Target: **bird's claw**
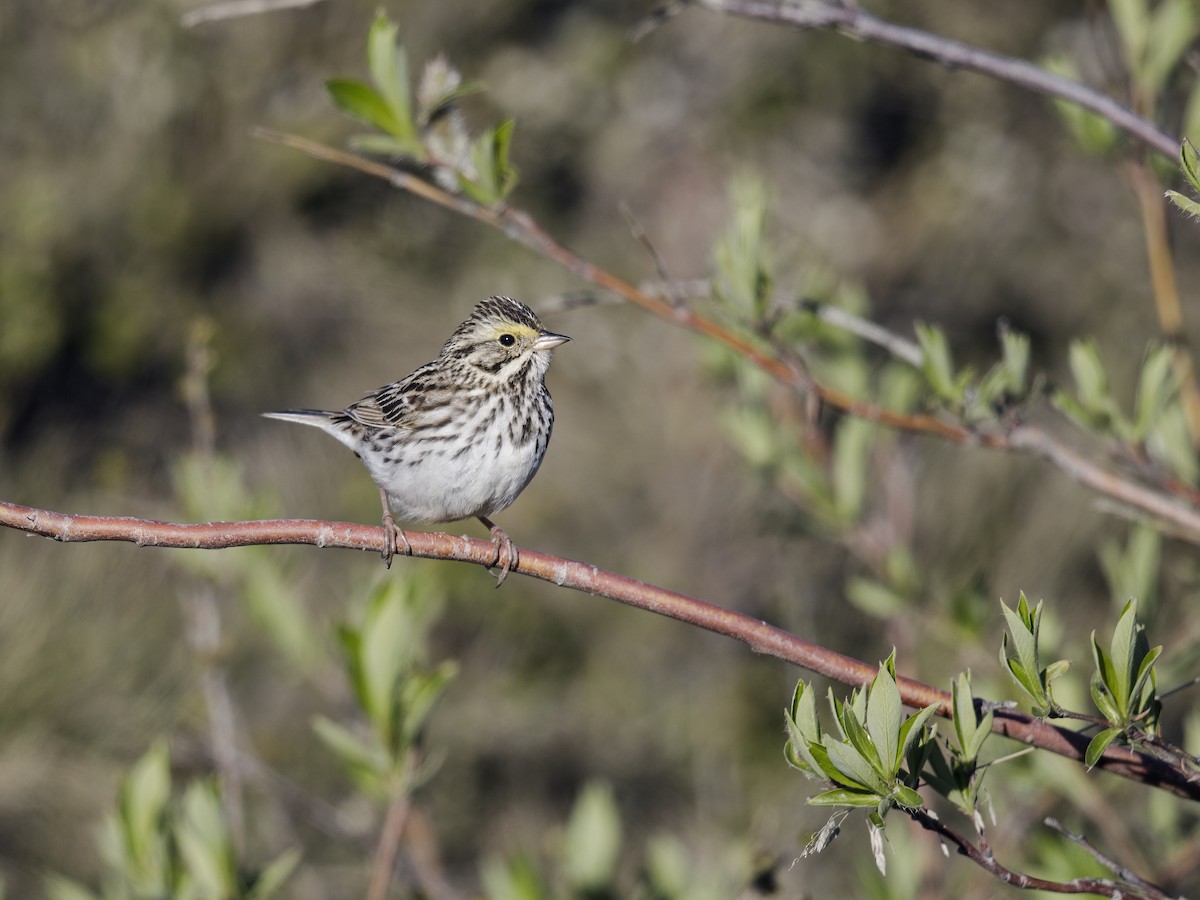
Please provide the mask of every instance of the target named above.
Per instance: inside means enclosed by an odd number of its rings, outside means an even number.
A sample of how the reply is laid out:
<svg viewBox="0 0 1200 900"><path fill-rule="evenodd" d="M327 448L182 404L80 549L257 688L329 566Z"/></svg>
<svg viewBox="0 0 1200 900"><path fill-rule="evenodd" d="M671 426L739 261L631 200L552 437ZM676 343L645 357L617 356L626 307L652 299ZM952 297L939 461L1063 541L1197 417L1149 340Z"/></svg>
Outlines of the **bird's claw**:
<svg viewBox="0 0 1200 900"><path fill-rule="evenodd" d="M385 534L385 544L381 554L385 567L389 569L394 555L398 552L408 556L412 556L412 548L402 530L397 525L391 514L383 516L382 524Z"/></svg>
<svg viewBox="0 0 1200 900"><path fill-rule="evenodd" d="M498 526L485 519L481 519L489 529L493 543L496 547L496 556L489 569L499 566L500 570L497 579L497 589L505 580L510 570L518 564L519 558L516 546L505 532Z"/></svg>

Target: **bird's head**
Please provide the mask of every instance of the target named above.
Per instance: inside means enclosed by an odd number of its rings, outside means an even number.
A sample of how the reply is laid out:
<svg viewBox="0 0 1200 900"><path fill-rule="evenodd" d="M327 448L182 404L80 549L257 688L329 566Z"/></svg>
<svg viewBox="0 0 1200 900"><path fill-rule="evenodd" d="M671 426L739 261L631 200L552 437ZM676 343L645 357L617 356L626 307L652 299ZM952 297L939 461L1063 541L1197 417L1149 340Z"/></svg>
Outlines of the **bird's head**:
<svg viewBox="0 0 1200 900"><path fill-rule="evenodd" d="M542 377L549 364L552 350L571 338L545 330L535 313L526 305L512 298L496 296L480 302L467 320L460 325L446 343L442 351L443 356L461 360L488 378L507 381L514 377Z"/></svg>

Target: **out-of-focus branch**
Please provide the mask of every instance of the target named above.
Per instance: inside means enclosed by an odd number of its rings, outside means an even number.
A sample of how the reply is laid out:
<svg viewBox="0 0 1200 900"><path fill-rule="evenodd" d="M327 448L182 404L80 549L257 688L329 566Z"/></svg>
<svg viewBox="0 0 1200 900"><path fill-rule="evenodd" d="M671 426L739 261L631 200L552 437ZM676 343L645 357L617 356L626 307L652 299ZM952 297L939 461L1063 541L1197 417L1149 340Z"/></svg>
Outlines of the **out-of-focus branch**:
<svg viewBox="0 0 1200 900"><path fill-rule="evenodd" d="M938 437L958 444L1029 453L1046 459L1074 480L1168 525L1174 533L1194 543L1200 543L1200 511L1163 493L1105 470L1038 429L1026 425L1007 433L979 431L929 415L897 413L853 397L808 376L801 377L795 365L685 305L677 305L631 283L594 264L554 240L529 214L510 206L484 207L462 196L453 195L412 174L299 136L258 128L255 135L320 159L383 179L389 184L503 231L509 237L560 264L580 278L617 295L664 320L710 338L738 354L780 382L791 386L806 396L815 393L823 403L854 416L908 432Z"/></svg>
<svg viewBox="0 0 1200 900"><path fill-rule="evenodd" d="M208 22L268 13L314 5L323 0L226 0L226 2L217 2L190 10L183 15L181 20L184 27L193 27Z"/></svg>
<svg viewBox="0 0 1200 900"><path fill-rule="evenodd" d="M1075 81L1055 75L1027 61L998 54L923 31L895 24L871 15L856 4L829 0L781 3L770 0L695 0L695 5L717 13L779 24L802 30L832 30L857 40L896 47L949 67L970 70L1051 97L1071 102L1102 117L1138 141L1172 159L1178 155L1181 141L1111 98Z"/></svg>
<svg viewBox="0 0 1200 900"><path fill-rule="evenodd" d="M1127 175L1138 201L1145 237L1148 264L1154 296L1156 314L1164 337L1173 349L1173 364L1180 386L1180 396L1193 446L1200 446L1200 395L1194 358L1185 336L1181 300L1174 269L1173 256L1167 225L1167 211L1161 185L1145 161L1133 161L1126 167Z"/></svg>
<svg viewBox="0 0 1200 900"><path fill-rule="evenodd" d="M1087 852L1099 863L1107 868L1127 885L1125 896L1146 896L1154 899L1171 897L1157 885L1147 881L1136 873L1104 854L1082 835L1076 834L1067 829L1055 818L1049 817L1044 820L1046 825ZM1128 886L1133 886L1131 891Z"/></svg>
<svg viewBox="0 0 1200 900"><path fill-rule="evenodd" d="M586 593L601 596L738 640L754 650L856 688L870 683L877 673L877 667L805 640L756 618L581 562L522 549L512 571ZM0 501L0 525L64 542L123 541L143 546L207 549L274 544L300 544L374 551L383 550L385 537L382 527L310 520L282 520L180 524L136 519L65 514ZM1096 767L1200 802L1200 782L1150 756L1113 745L1106 752ZM1089 738L1012 709L995 708L993 732L1077 760L1082 760ZM462 561L490 567L496 558L493 542L442 533L405 532L415 557ZM904 676L896 680L904 703L913 708L936 705L942 715L950 714L950 694Z"/></svg>
<svg viewBox="0 0 1200 900"><path fill-rule="evenodd" d="M396 858L409 814L411 797L406 785L395 785L389 802L375 853L367 895L367 900L386 900Z"/></svg>
<svg viewBox="0 0 1200 900"><path fill-rule="evenodd" d="M695 5L718 13L780 24L801 30L832 30L858 40L897 47L951 67L970 70L1057 99L1071 102L1102 117L1145 146L1174 160L1178 156L1181 140L1117 101L1080 83L1052 73L1025 60L1004 56L913 28L901 26L873 16L855 3L832 0L780 3L773 0L694 0ZM1158 318L1165 337L1174 345L1174 367L1180 382L1180 391L1193 445L1200 446L1200 392L1193 355L1182 338L1182 316L1166 225L1166 213L1161 186L1144 161L1130 162L1129 178L1139 202L1146 239L1148 260Z"/></svg>

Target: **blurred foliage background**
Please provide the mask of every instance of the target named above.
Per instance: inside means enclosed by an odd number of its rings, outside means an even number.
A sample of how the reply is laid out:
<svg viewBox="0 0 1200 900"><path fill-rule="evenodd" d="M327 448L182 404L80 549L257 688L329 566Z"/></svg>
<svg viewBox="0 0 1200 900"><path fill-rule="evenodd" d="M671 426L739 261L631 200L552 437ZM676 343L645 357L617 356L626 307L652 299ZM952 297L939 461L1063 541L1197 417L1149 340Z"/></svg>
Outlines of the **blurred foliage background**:
<svg viewBox="0 0 1200 900"><path fill-rule="evenodd" d="M871 662L897 647L899 671L941 685L968 666L981 696L1011 694L998 669L999 597L1047 598L1046 635L1082 665L1092 627L1106 633L1130 592L1137 592L1168 685L1195 673L1198 575L1192 546L1145 537L1059 473L1033 460L894 435L862 486L865 506L910 555L902 596L875 603L861 589L872 532L833 532L749 463L730 423L742 396L710 346L622 304L564 305L556 299L583 286L561 269L478 224L250 135L257 124L340 144L357 128L328 102L325 79L365 76L363 46L376 2L334 0L291 11L183 26L184 2L21 0L0 7L0 498L65 511L175 519L287 516L376 521L378 500L365 470L335 442L259 419L260 410L342 406L428 360L480 297L509 293L544 311L547 327L573 336L549 372L558 418L549 456L534 484L499 521L519 544L583 560L744 611ZM386 573L373 555L279 547L203 553L56 543L0 533L0 869L12 897L39 896L48 871L96 884L102 866L94 835L122 774L163 734L182 777L213 772L213 678L230 701L234 743L245 759L246 852L256 862L300 846L304 858L288 896L360 895L379 817L312 730L313 716L354 721L352 690L337 659L336 623L360 620L371 591L394 579L444 600L427 652L459 666L428 726L442 768L415 794L427 840L457 896L496 890L498 858L552 859L584 785L604 782L624 828L620 870L631 876L668 834L691 872L731 896L776 862L782 896L994 896L1002 888L899 820L889 831L894 868L880 881L855 821L826 854L791 864L826 813L803 805L809 787L783 763L782 711L798 673L714 635L517 577L497 592L478 569L401 559ZM1092 336L1126 404L1156 324L1138 210L1119 158L1083 153L1045 98L883 48L685 9L635 43L628 32L654 8L645 2L455 1L388 5L415 69L440 52L488 91L463 101L468 122L516 118L513 156L522 178L513 198L567 245L634 282L657 274L618 208L625 202L675 278L706 277L731 211L730 180L753 171L767 184L778 286L802 293L819 277L863 298L861 313L908 337L919 319L944 327L958 361L991 364L999 318L1031 336L1034 369L1064 380L1070 339ZM1053 872L1071 852L1036 827L1053 810L1143 874L1200 889L1196 813L1182 801L1040 757L1016 763L993 783L997 853ZM1095 84L1120 96L1119 63L1103 6L1091 3L1003 5L878 0L875 13L1017 57L1072 54ZM1197 228L1172 216L1184 296L1197 281ZM1198 728L1187 692L1167 705L1180 741ZM410 862L402 861L396 895L411 896ZM1168 98L1163 125L1181 127ZM872 379L886 360L868 352Z"/></svg>

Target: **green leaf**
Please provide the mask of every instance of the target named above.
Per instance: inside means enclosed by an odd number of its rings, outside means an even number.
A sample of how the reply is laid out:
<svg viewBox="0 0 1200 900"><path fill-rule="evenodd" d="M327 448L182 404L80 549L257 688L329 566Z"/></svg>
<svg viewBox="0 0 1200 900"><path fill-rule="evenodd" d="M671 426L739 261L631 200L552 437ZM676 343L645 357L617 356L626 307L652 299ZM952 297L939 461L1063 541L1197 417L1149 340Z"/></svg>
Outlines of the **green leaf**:
<svg viewBox="0 0 1200 900"><path fill-rule="evenodd" d="M793 724L789 718L787 722L789 734L789 740L785 741L784 750L785 759L789 765L798 770L807 777L824 781L825 777L808 753L806 742L798 738L793 731ZM804 748L806 755L801 755L798 748Z"/></svg>
<svg viewBox="0 0 1200 900"><path fill-rule="evenodd" d="M820 778L828 777L824 772L823 767L810 750L810 742L819 746L822 739L821 729L817 715L815 701L815 694L804 680L799 680L794 692L790 710L784 712L789 738L785 752L790 763L807 774Z"/></svg>
<svg viewBox="0 0 1200 900"><path fill-rule="evenodd" d="M799 680L793 694L792 702L790 708L790 717L798 728L799 733L805 740L814 741L821 741L821 728L816 708L815 694L804 680Z"/></svg>
<svg viewBox="0 0 1200 900"><path fill-rule="evenodd" d="M876 427L873 423L860 418L846 417L838 426L834 441L833 457L831 466L832 492L838 516L849 525L862 513L868 485L867 471Z"/></svg>
<svg viewBox="0 0 1200 900"><path fill-rule="evenodd" d="M827 735L825 746L829 759L841 777L832 779L840 784L853 789L869 791L881 796L887 795L891 786L878 774L876 766L851 744L830 740Z"/></svg>
<svg viewBox="0 0 1200 900"><path fill-rule="evenodd" d="M491 858L486 860L481 869L481 881L486 900L549 900L551 894L542 884L536 868L530 860L524 857L520 857L510 860Z"/></svg>
<svg viewBox="0 0 1200 900"><path fill-rule="evenodd" d="M693 866L688 847L683 840L672 835L652 835L646 843L645 858L646 877L649 897L671 900L688 896L693 875Z"/></svg>
<svg viewBox="0 0 1200 900"><path fill-rule="evenodd" d="M1070 133L1083 150L1093 155L1102 156L1112 151L1116 145L1120 134L1111 121L1071 102L1063 100L1054 100L1054 107ZM1052 74L1077 82L1081 80L1078 68L1070 58L1060 55L1045 58L1042 62L1044 68Z"/></svg>
<svg viewBox="0 0 1200 900"><path fill-rule="evenodd" d="M924 728L928 721L937 712L938 704L932 704L908 717L901 726L899 734L900 746L900 754L902 758L906 756L912 746L921 736Z"/></svg>
<svg viewBox="0 0 1200 900"><path fill-rule="evenodd" d="M453 660L446 660L431 672L411 675L405 680L399 694L399 709L403 711L403 719L400 738L397 744L392 749L394 757L398 759L401 752L417 738L434 706L448 683L457 674L458 666Z"/></svg>
<svg viewBox="0 0 1200 900"><path fill-rule="evenodd" d="M1048 666L1043 670L1043 683L1047 689L1047 695L1049 695L1048 687L1056 679L1065 674L1070 668L1071 662L1065 659L1056 661Z"/></svg>
<svg viewBox="0 0 1200 900"><path fill-rule="evenodd" d="M859 576L853 576L846 582L845 591L847 599L857 607L866 613L883 618L899 614L909 607L909 603L905 598L888 586L877 581Z"/></svg>
<svg viewBox="0 0 1200 900"><path fill-rule="evenodd" d="M841 784L845 786L861 790L867 790L864 786L847 778L832 761L825 742L831 741L833 737L826 735L821 743L811 742L807 744L807 749L810 756L816 763L818 772L823 779Z"/></svg>
<svg viewBox="0 0 1200 900"><path fill-rule="evenodd" d="M1085 752L1085 765L1089 768L1093 768L1111 743L1122 734L1123 728L1113 727L1104 730L1095 735L1089 744Z"/></svg>
<svg viewBox="0 0 1200 900"><path fill-rule="evenodd" d="M931 326L918 321L915 325L916 336L922 351L922 370L930 386L939 398L955 404L961 404L963 393L955 378L953 364L948 342L943 331L935 326Z"/></svg>
<svg viewBox="0 0 1200 900"><path fill-rule="evenodd" d="M1191 140L1185 137L1181 145L1180 159L1181 169L1185 177L1195 190L1200 191L1200 155ZM1195 97L1200 98L1200 86L1195 91ZM1196 102L1200 107L1200 99Z"/></svg>
<svg viewBox="0 0 1200 900"><path fill-rule="evenodd" d="M1153 595L1161 568L1162 534L1156 529L1146 524L1136 524L1130 530L1127 541L1123 547L1117 540L1107 540L1100 546L1099 559L1112 596L1126 598L1133 596L1145 598Z"/></svg>
<svg viewBox="0 0 1200 900"><path fill-rule="evenodd" d="M1116 678L1111 659L1100 645L1096 637L1096 631L1091 632L1091 645L1095 669L1094 674L1107 689L1111 690L1112 685L1115 684Z"/></svg>
<svg viewBox="0 0 1200 900"><path fill-rule="evenodd" d="M1110 645L1110 654L1112 677L1107 684L1123 708L1128 709L1130 705L1132 681L1134 674L1135 647L1138 631L1138 624L1136 619L1137 603L1136 597L1127 602L1115 629Z"/></svg>
<svg viewBox="0 0 1200 900"><path fill-rule="evenodd" d="M355 698L360 706L365 710L372 701L368 694L368 687L365 680L362 664L362 635L360 631L345 625L339 625L336 630L336 637L346 663L348 673Z"/></svg>
<svg viewBox="0 0 1200 900"><path fill-rule="evenodd" d="M424 635L412 612L410 590L403 582L390 580L381 586L371 601L361 629L361 667L366 701L364 709L383 745L398 755L402 749L396 745L402 736L397 733L397 713L402 676L410 671Z"/></svg>
<svg viewBox="0 0 1200 900"><path fill-rule="evenodd" d="M1003 634L1000 654L1000 663L1020 689L1025 692L1036 705L1043 705L1045 699L1036 678L1031 676L1015 656L1010 654L1008 650L1008 634Z"/></svg>
<svg viewBox="0 0 1200 900"><path fill-rule="evenodd" d="M991 735L994 718L993 710L988 710L981 718L978 727L972 737L970 744L961 748L965 759L972 762L977 759L983 745Z"/></svg>
<svg viewBox="0 0 1200 900"><path fill-rule="evenodd" d="M771 261L765 235L768 206L768 192L762 179L743 173L733 180L730 190L733 211L730 223L716 244L713 253L716 276L713 282L714 295L718 302L731 309L739 319L752 321L761 318L772 291Z"/></svg>
<svg viewBox="0 0 1200 900"><path fill-rule="evenodd" d="M373 126L394 136L402 130L393 113L382 96L370 87L358 81L347 79L331 79L326 82L326 88L336 106L346 114L360 121Z"/></svg>
<svg viewBox="0 0 1200 900"><path fill-rule="evenodd" d="M246 900L265 900L280 890L291 877L302 859L302 852L297 848L292 848L282 853L265 866L246 895Z"/></svg>
<svg viewBox="0 0 1200 900"><path fill-rule="evenodd" d="M381 783L391 769L391 761L378 745L368 745L343 726L323 716L318 716L313 721L313 726L318 736L342 761L356 781L366 789L376 792L381 789Z"/></svg>
<svg viewBox="0 0 1200 900"><path fill-rule="evenodd" d="M1001 599L1002 611L1012 638L1015 656L1030 673L1038 672L1038 632L1040 623L1041 607L1040 603L1031 613L1025 594L1021 592L1016 611L1010 610Z"/></svg>
<svg viewBox="0 0 1200 900"><path fill-rule="evenodd" d="M266 635L284 652L290 662L304 672L315 672L328 661L321 639L317 636L310 616L301 604L295 585L285 580L279 568L273 565L255 565L248 570L244 587L246 602Z"/></svg>
<svg viewBox="0 0 1200 900"><path fill-rule="evenodd" d="M1118 705L1110 689L1105 683L1102 675L1098 672L1094 672L1090 681L1090 689L1093 701L1104 719L1123 728L1128 720L1128 716Z"/></svg>
<svg viewBox="0 0 1200 900"><path fill-rule="evenodd" d="M1079 399L1084 408L1094 413L1110 414L1114 405L1111 397L1107 376L1099 356L1097 345L1093 339L1071 341L1069 352L1069 365L1076 384Z"/></svg>
<svg viewBox="0 0 1200 900"><path fill-rule="evenodd" d="M843 789L833 789L811 797L807 801L808 805L823 806L870 807L876 807L880 798L875 794Z"/></svg>
<svg viewBox="0 0 1200 900"><path fill-rule="evenodd" d="M1020 688L1026 692L1037 706L1045 705L1047 699L1038 676L1038 658L1035 634L1026 625L1019 611L1013 612L1001 601L1002 611L1007 621L1009 631L1003 635L1000 655L1001 663ZM1011 652L1008 645L1011 636L1012 646Z"/></svg>
<svg viewBox="0 0 1200 900"><path fill-rule="evenodd" d="M1148 6L1146 0L1109 0L1109 9L1124 48L1126 63L1130 70L1136 70L1145 50L1150 23Z"/></svg>
<svg viewBox="0 0 1200 900"><path fill-rule="evenodd" d="M189 876L194 880L199 895L205 897L234 897L237 885L237 874L232 841L227 828L216 786L209 782L195 782L188 787L183 797L175 828L175 840Z"/></svg>
<svg viewBox="0 0 1200 900"><path fill-rule="evenodd" d="M1169 190L1164 194L1173 204L1185 214L1192 217L1200 218L1200 203L1197 202L1173 190Z"/></svg>
<svg viewBox="0 0 1200 900"><path fill-rule="evenodd" d="M1173 350L1165 345L1150 350L1141 371L1135 408L1133 431L1129 438L1134 444L1144 442L1150 430L1157 422L1174 397L1177 381L1173 367Z"/></svg>
<svg viewBox="0 0 1200 900"><path fill-rule="evenodd" d="M835 706L835 713L841 722L845 711L850 711L859 723L865 721L867 711L866 706L867 696L866 689L854 688L843 703Z"/></svg>
<svg viewBox="0 0 1200 900"><path fill-rule="evenodd" d="M1015 682L1032 699L1035 715L1045 715L1055 708L1049 688L1051 681L1066 671L1070 664L1065 661L1058 661L1044 668L1040 667L1038 641L1043 604L1041 600L1031 612L1025 593L1021 592L1016 611L1011 610L1001 601L1002 608L1009 630L1002 638L1000 657L1002 667L1006 669ZM1010 635L1012 642L1011 650L1009 644Z"/></svg>
<svg viewBox="0 0 1200 900"><path fill-rule="evenodd" d="M44 888L46 900L102 900L97 895L92 893L83 886L60 875L50 875L45 882Z"/></svg>
<svg viewBox="0 0 1200 900"><path fill-rule="evenodd" d="M893 792L893 797L898 805L907 809L918 809L923 808L923 799L917 791L905 785L898 785Z"/></svg>
<svg viewBox="0 0 1200 900"><path fill-rule="evenodd" d="M483 134L471 144L471 157L478 175L472 179L460 172L456 173L460 186L464 192L479 204L490 207L504 200L517 183L518 171L509 163L509 148L515 123L509 118L493 130Z"/></svg>
<svg viewBox="0 0 1200 900"><path fill-rule="evenodd" d="M978 726L977 717L970 685L970 672L967 670L959 674L952 684L952 699L953 723L959 747L963 751L973 743Z"/></svg>
<svg viewBox="0 0 1200 900"><path fill-rule="evenodd" d="M1010 394L1019 397L1026 395L1028 387L1028 374L1031 352L1031 342L1029 336L1004 326L1000 332L1003 364L1007 377L1007 388Z"/></svg>
<svg viewBox="0 0 1200 900"><path fill-rule="evenodd" d="M165 881L168 862L164 857L167 808L170 796L169 752L165 740L158 739L123 779L119 791L117 818L123 845L131 863L146 874L153 883Z"/></svg>
<svg viewBox="0 0 1200 900"><path fill-rule="evenodd" d="M889 779L890 775L878 749L860 719L847 704L842 711L842 723L846 733L847 740L861 758L866 761L881 779Z"/></svg>
<svg viewBox="0 0 1200 900"><path fill-rule="evenodd" d="M389 21L385 13L380 9L371 27L368 38L368 60L372 78L392 116L394 127L385 129L398 138L418 145L411 107L411 100L406 53L397 41L398 25Z"/></svg>
<svg viewBox="0 0 1200 900"><path fill-rule="evenodd" d="M1082 428L1096 431L1107 430L1111 423L1108 416L1100 416L1087 409L1072 396L1064 391L1060 390L1054 390L1051 395L1050 399L1053 406L1059 411Z"/></svg>
<svg viewBox="0 0 1200 900"><path fill-rule="evenodd" d="M1133 427L1124 420L1110 391L1109 383L1094 340L1074 340L1070 346L1069 361L1077 391L1077 402L1060 391L1054 395L1053 402L1057 407L1085 427L1102 433L1115 432L1127 434Z"/></svg>
<svg viewBox="0 0 1200 900"><path fill-rule="evenodd" d="M1145 707L1146 695L1153 695L1154 667L1162 651L1162 646L1158 645L1148 650L1142 658L1134 684L1131 690L1131 697L1135 706L1134 711L1135 715L1140 713Z"/></svg>
<svg viewBox="0 0 1200 900"><path fill-rule="evenodd" d="M1142 89L1155 95L1159 92L1196 36L1197 31L1196 12L1193 0L1162 0L1151 15L1142 66L1134 74L1137 82Z"/></svg>
<svg viewBox="0 0 1200 900"><path fill-rule="evenodd" d="M882 664L869 689L867 703L866 729L880 764L879 773L884 778L894 778L902 762L900 751L899 735L903 710L899 691L894 678L886 665ZM895 657L893 649L890 659Z"/></svg>
<svg viewBox="0 0 1200 900"><path fill-rule="evenodd" d="M575 803L565 834L563 852L563 868L568 882L579 894L590 895L605 892L611 888L620 852L621 838L621 822L611 787L593 783L584 788Z"/></svg>
<svg viewBox="0 0 1200 900"><path fill-rule="evenodd" d="M1194 487L1200 480L1200 457L1192 444L1185 411L1177 397L1158 422L1150 439L1149 447L1154 457L1165 463L1168 468L1181 482ZM1148 593L1131 592L1146 597Z"/></svg>

